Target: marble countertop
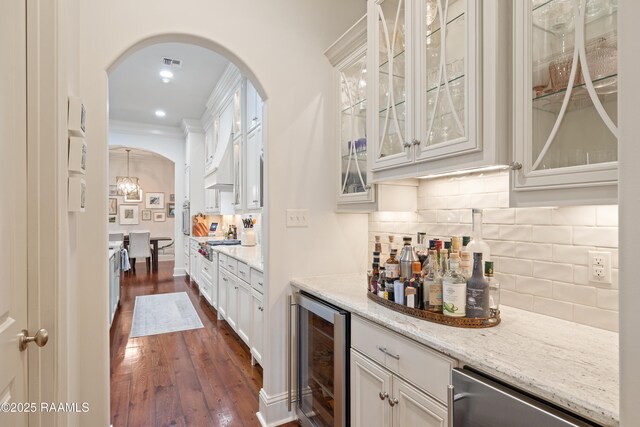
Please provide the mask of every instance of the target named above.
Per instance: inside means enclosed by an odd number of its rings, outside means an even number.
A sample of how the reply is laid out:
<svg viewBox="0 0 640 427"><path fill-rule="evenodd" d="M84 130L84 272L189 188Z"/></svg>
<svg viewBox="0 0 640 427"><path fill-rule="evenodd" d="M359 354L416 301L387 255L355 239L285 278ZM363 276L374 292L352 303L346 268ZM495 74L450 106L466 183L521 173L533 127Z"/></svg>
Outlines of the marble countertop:
<svg viewBox="0 0 640 427"><path fill-rule="evenodd" d="M193 240L199 243L207 243L205 242L215 239L211 236L188 236L188 238Z"/></svg>
<svg viewBox="0 0 640 427"><path fill-rule="evenodd" d="M246 263L251 267L262 272L264 271L263 260L261 246L243 246L239 245L227 246L220 245L218 246L212 246L213 250L227 255Z"/></svg>
<svg viewBox="0 0 640 427"><path fill-rule="evenodd" d="M388 309L369 300L366 295L365 275L351 274L292 279L292 285L319 297L328 302L393 330L456 359L463 365L468 365L603 425L619 426L619 381L618 334L558 319L505 306L501 307L502 323L496 327L485 329L466 329L450 327L413 318Z"/></svg>

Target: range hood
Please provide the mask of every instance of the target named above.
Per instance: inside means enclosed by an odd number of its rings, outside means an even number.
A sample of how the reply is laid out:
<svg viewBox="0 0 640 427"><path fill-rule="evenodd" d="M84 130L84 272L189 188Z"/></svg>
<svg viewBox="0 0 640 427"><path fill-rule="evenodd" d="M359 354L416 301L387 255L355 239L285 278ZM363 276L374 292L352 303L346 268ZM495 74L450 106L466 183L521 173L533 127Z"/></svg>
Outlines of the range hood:
<svg viewBox="0 0 640 427"><path fill-rule="evenodd" d="M234 180L233 169L233 145L230 135L224 146L217 149L212 161L213 165L212 172L205 177L204 183L206 189L218 189L222 191L233 191Z"/></svg>

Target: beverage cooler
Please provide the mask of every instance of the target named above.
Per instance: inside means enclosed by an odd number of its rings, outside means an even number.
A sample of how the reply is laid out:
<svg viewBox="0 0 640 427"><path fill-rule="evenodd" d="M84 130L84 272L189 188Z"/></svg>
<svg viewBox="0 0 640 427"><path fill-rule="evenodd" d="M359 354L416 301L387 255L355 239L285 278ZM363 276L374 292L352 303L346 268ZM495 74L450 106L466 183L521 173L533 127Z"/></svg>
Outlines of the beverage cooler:
<svg viewBox="0 0 640 427"><path fill-rule="evenodd" d="M289 410L294 409L303 426L332 427L349 426L349 371L349 313L310 295L300 292L290 296L290 302L288 323L289 327L288 333L289 345L288 358Z"/></svg>

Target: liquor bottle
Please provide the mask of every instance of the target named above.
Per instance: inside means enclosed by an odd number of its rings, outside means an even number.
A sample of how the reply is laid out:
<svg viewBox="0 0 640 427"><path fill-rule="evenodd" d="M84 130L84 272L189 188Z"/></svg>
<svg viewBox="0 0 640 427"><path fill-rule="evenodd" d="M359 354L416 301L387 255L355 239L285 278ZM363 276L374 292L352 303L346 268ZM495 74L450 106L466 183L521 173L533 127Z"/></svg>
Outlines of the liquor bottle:
<svg viewBox="0 0 640 427"><path fill-rule="evenodd" d="M489 284L489 301L490 317L496 317L499 311L500 297L500 286L498 281L494 277L494 269L492 260L485 262L485 276Z"/></svg>
<svg viewBox="0 0 640 427"><path fill-rule="evenodd" d="M426 233L418 232L417 235L417 243L415 249L418 259L422 265L426 259L428 255L428 250L426 244Z"/></svg>
<svg viewBox="0 0 640 427"><path fill-rule="evenodd" d="M396 256L396 250L392 249L389 257L385 263L385 266L387 278L387 282L393 284L394 281L399 278L400 273L399 268L399 262Z"/></svg>
<svg viewBox="0 0 640 427"><path fill-rule="evenodd" d="M473 264L471 256L471 253L464 251L460 254L461 258L461 272L464 277L467 278L471 277L473 270Z"/></svg>
<svg viewBox="0 0 640 427"><path fill-rule="evenodd" d="M474 258L473 273L471 277L467 279L467 317L474 318L484 318L489 317L489 283L485 278L483 274L483 254L475 251L473 255Z"/></svg>
<svg viewBox="0 0 640 427"><path fill-rule="evenodd" d="M471 239L471 237L469 236L463 236L462 239L462 251L467 251L467 249L466 248Z"/></svg>
<svg viewBox="0 0 640 427"><path fill-rule="evenodd" d="M424 303L423 299L424 291L422 277L422 270L420 261L416 261L413 265L412 271L413 275L410 286L416 289L416 295L414 304L414 308L424 309Z"/></svg>
<svg viewBox="0 0 640 427"><path fill-rule="evenodd" d="M451 252L452 246L452 242L450 241L445 241L444 244L444 249L446 249L450 254Z"/></svg>
<svg viewBox="0 0 640 427"><path fill-rule="evenodd" d="M460 236L452 236L451 241L451 249L452 253L458 253L461 251L462 247L462 237Z"/></svg>
<svg viewBox="0 0 640 427"><path fill-rule="evenodd" d="M437 252L434 250L429 250L429 266L426 274L423 279L423 284L425 291L425 296L424 305L427 311L442 313L442 277L440 274L440 269L437 264Z"/></svg>
<svg viewBox="0 0 640 427"><path fill-rule="evenodd" d="M418 260L417 256L411 244L411 237L403 237L403 247L400 258L400 276L406 278L404 279L410 280L412 273L412 267L414 262Z"/></svg>
<svg viewBox="0 0 640 427"><path fill-rule="evenodd" d="M381 237L376 235L375 238L374 251L376 251L380 253L382 252L382 246L380 238Z"/></svg>
<svg viewBox="0 0 640 427"><path fill-rule="evenodd" d="M404 283L405 279L404 277L399 277L401 278L396 279L393 284L394 291L394 300L397 304L404 305L404 297L405 293L404 291L405 287Z"/></svg>
<svg viewBox="0 0 640 427"><path fill-rule="evenodd" d="M482 253L482 261L491 261L490 247L482 238L482 209L473 209L473 221L472 240L468 243L466 247L466 251L472 253ZM481 272L483 269L481 265Z"/></svg>
<svg viewBox="0 0 640 427"><path fill-rule="evenodd" d="M379 257L374 257L374 260L372 266L372 275L369 290L375 294L377 294L378 290L379 278Z"/></svg>
<svg viewBox="0 0 640 427"><path fill-rule="evenodd" d="M466 312L466 281L460 272L460 257L456 254L451 254L450 267L444 266L447 270L442 279L443 293L443 314L450 317L464 317Z"/></svg>
<svg viewBox="0 0 640 427"><path fill-rule="evenodd" d="M372 269L368 271L368 275L367 279L368 289L370 291L372 291L372 284L374 269L372 264L372 266ZM375 251L374 250L373 255L373 262L371 263L378 263L379 267L380 253L381 252Z"/></svg>
<svg viewBox="0 0 640 427"><path fill-rule="evenodd" d="M411 286L410 286L405 289L405 304L407 307L414 308L419 308L416 306L417 296L417 289Z"/></svg>
<svg viewBox="0 0 640 427"><path fill-rule="evenodd" d="M378 282L377 295L382 298L384 298L385 294L386 276L385 267L380 265L379 270L379 278Z"/></svg>

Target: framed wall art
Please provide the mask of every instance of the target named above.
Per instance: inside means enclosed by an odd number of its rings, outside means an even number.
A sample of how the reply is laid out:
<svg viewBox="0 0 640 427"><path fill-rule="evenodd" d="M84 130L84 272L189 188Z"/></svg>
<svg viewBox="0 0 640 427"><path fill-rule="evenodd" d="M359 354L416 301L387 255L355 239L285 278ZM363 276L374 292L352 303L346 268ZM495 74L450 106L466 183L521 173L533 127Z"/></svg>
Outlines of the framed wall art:
<svg viewBox="0 0 640 427"><path fill-rule="evenodd" d="M117 198L109 198L109 215L117 215L118 211L117 210Z"/></svg>
<svg viewBox="0 0 640 427"><path fill-rule="evenodd" d="M127 205L121 204L119 209L120 225L135 225L139 224L139 207L136 205Z"/></svg>
<svg viewBox="0 0 640 427"><path fill-rule="evenodd" d="M165 212L154 212L153 214L154 222L165 222L166 220Z"/></svg>
<svg viewBox="0 0 640 427"><path fill-rule="evenodd" d="M137 191L124 196L124 201L127 203L138 203L142 202L142 199L143 191L138 185L138 187Z"/></svg>
<svg viewBox="0 0 640 427"><path fill-rule="evenodd" d="M167 217L172 218L176 217L175 216L175 203L167 203Z"/></svg>
<svg viewBox="0 0 640 427"><path fill-rule="evenodd" d="M113 224L117 223L117 216L109 216L108 222Z"/></svg>
<svg viewBox="0 0 640 427"><path fill-rule="evenodd" d="M116 185L115 184L113 185L109 185L109 195L110 197L114 197L118 196L118 190Z"/></svg>
<svg viewBox="0 0 640 427"><path fill-rule="evenodd" d="M146 209L165 209L164 193L154 193L150 192L146 193L145 204Z"/></svg>
<svg viewBox="0 0 640 427"><path fill-rule="evenodd" d="M145 221L150 221L152 217L151 212L151 210L142 210L142 220Z"/></svg>

